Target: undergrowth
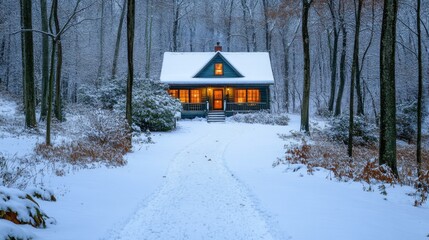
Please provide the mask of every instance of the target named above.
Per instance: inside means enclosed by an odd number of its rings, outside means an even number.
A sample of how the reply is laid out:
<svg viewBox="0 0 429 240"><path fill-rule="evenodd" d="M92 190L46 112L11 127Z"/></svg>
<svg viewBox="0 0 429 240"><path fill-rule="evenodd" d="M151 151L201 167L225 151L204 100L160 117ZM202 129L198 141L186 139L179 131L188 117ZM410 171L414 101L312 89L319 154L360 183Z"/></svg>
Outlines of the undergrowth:
<svg viewBox="0 0 429 240"><path fill-rule="evenodd" d="M385 193L384 184L398 184L411 186L415 187L416 191L413 195L415 198L414 206L422 206L427 200L429 189L429 164L427 161L422 164L422 172L419 178L417 176L417 167L415 153L415 147L411 146L397 146L397 154L398 178L394 175L388 166L378 164L378 146L373 144L365 146L359 145L353 146L353 158L347 157L347 146L343 144L330 140L320 134L314 134L310 144L308 140L304 140L299 144L285 146L286 150L286 155L284 159L279 159L273 163L274 167L280 164L302 164L306 166L308 174L312 174L318 168L322 168L326 169L337 179L341 181L354 181L366 183L371 190L371 185L377 184L381 184L382 188L380 191L383 195ZM424 149L422 153L422 159L429 159L429 150Z"/></svg>
<svg viewBox="0 0 429 240"><path fill-rule="evenodd" d="M36 154L46 159L56 161L63 161L72 164L91 164L97 162L112 166L121 166L126 164L126 160L122 157L131 150L130 135L126 121L118 116L111 114L107 114L103 111L97 111L89 116L88 121L83 121L81 125L83 136L79 138L69 142L64 141L59 144L51 146L44 144L40 144L36 145L35 150Z"/></svg>

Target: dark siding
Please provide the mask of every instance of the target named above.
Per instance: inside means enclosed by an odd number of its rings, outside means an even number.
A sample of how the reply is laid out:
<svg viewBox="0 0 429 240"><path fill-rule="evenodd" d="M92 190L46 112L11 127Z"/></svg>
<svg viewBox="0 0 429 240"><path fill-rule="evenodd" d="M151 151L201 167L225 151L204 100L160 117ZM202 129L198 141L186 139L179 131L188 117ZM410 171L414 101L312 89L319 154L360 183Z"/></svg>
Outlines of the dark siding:
<svg viewBox="0 0 429 240"><path fill-rule="evenodd" d="M242 77L237 71L232 68L229 63L224 60L220 55L216 55L199 73L194 77L199 78L237 78ZM221 76L215 76L214 73L214 64L216 63L223 63L223 68L224 74Z"/></svg>

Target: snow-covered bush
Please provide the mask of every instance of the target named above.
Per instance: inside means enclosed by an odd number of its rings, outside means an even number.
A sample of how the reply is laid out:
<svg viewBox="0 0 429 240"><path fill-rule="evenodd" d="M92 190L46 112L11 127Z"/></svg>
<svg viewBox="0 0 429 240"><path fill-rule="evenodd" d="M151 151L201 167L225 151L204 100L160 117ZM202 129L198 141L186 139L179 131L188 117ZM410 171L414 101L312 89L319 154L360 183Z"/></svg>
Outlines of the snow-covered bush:
<svg viewBox="0 0 429 240"><path fill-rule="evenodd" d="M88 117L88 121L81 121L81 127L83 134L80 138L70 142L64 142L56 146L47 146L43 144L36 145L35 152L45 158L58 161L59 160L74 164L87 164L96 162L100 162L109 165L117 166L123 165L127 162L122 158L131 148L129 128L127 123L123 117L111 111L102 110L98 110L91 113Z"/></svg>
<svg viewBox="0 0 429 240"><path fill-rule="evenodd" d="M34 162L32 163L25 157L19 158L15 156L12 157L6 156L0 153L0 185L8 187L16 187L22 189L24 189L31 180L35 180L33 178L34 172L31 172L31 170L34 170Z"/></svg>
<svg viewBox="0 0 429 240"><path fill-rule="evenodd" d="M284 113L277 114L273 114L267 111L257 111L259 112L251 113L247 113L239 114L241 113L236 114L229 118L231 119L231 120L236 122L253 123L265 124L270 125L280 125L284 126L288 125L289 121L289 117Z"/></svg>
<svg viewBox="0 0 429 240"><path fill-rule="evenodd" d="M399 139L402 139L411 142L416 139L417 125L417 101L408 101L397 105L396 123L397 131L397 135Z"/></svg>
<svg viewBox="0 0 429 240"><path fill-rule="evenodd" d="M181 111L182 107L180 101L170 96L167 91L167 86L157 81L136 79L135 90L133 93L133 100L132 104L133 112L133 123L140 127L142 131L146 131L148 129L151 131L169 131L175 127L175 113ZM126 107L119 106L124 109Z"/></svg>
<svg viewBox="0 0 429 240"><path fill-rule="evenodd" d="M127 81L126 78L118 78L114 79L105 79L102 86L98 90L90 86L85 84L81 85L78 91L78 98L80 103L81 103L99 108L111 110L117 104L125 98L126 94L126 85Z"/></svg>
<svg viewBox="0 0 429 240"><path fill-rule="evenodd" d="M46 222L49 218L40 208L37 202L29 195L21 190L0 186L0 218L10 221L16 224L28 224L34 227L39 227L46 228Z"/></svg>
<svg viewBox="0 0 429 240"><path fill-rule="evenodd" d="M354 116L354 122L353 141L354 145L371 145L377 143L377 136L378 132L377 127L373 124L369 122L363 117L359 116ZM331 139L335 141L340 142L347 144L348 140L349 130L349 115L343 115L339 117L331 118L329 122L330 127L323 130L323 133Z"/></svg>
<svg viewBox="0 0 429 240"><path fill-rule="evenodd" d="M148 129L152 131L167 131L175 128L175 120L174 115L181 110L181 106L180 101L170 96L167 92L167 85L163 84L158 81L138 78L134 79L132 108L133 112L133 123L141 128L142 132ZM122 113L125 113L126 79L105 80L105 84L97 91L93 91L90 87L82 86L80 89L79 94L81 102L96 107L109 110L114 109Z"/></svg>

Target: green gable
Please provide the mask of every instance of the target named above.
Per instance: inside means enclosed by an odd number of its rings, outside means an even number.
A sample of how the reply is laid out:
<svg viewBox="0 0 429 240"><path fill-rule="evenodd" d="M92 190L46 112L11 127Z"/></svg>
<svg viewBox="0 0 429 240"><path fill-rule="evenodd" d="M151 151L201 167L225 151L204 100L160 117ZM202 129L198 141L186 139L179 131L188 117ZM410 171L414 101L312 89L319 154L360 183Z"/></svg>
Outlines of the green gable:
<svg viewBox="0 0 429 240"><path fill-rule="evenodd" d="M196 78L238 78L243 77L222 55L218 51L215 56L193 77ZM222 63L223 65L223 75L215 75L215 64L217 63Z"/></svg>

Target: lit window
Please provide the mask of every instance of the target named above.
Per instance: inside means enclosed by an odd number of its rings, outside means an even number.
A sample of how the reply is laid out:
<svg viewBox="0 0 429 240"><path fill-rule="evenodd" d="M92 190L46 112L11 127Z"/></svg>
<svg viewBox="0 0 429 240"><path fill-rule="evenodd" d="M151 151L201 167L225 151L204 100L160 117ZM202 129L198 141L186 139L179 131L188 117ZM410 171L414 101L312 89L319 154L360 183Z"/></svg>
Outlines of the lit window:
<svg viewBox="0 0 429 240"><path fill-rule="evenodd" d="M235 102L239 103L243 103L246 102L246 90L244 89L239 89L235 91L235 96L234 98Z"/></svg>
<svg viewBox="0 0 429 240"><path fill-rule="evenodd" d="M189 91L187 90L180 90L179 93L180 98L179 96L181 102L186 103L190 102L189 101Z"/></svg>
<svg viewBox="0 0 429 240"><path fill-rule="evenodd" d="M214 67L215 71L216 72L214 72L216 76L220 76L223 75L223 64L221 63L215 63Z"/></svg>
<svg viewBox="0 0 429 240"><path fill-rule="evenodd" d="M200 91L199 89L192 89L194 90L190 90L191 98L190 100L192 100L189 102L194 103L199 103L201 102L201 98Z"/></svg>
<svg viewBox="0 0 429 240"><path fill-rule="evenodd" d="M247 92L247 101L250 102L260 102L260 98L259 89L249 89Z"/></svg>
<svg viewBox="0 0 429 240"><path fill-rule="evenodd" d="M171 96L175 98L179 98L179 91L176 89L172 89L168 90L168 91L170 95Z"/></svg>

